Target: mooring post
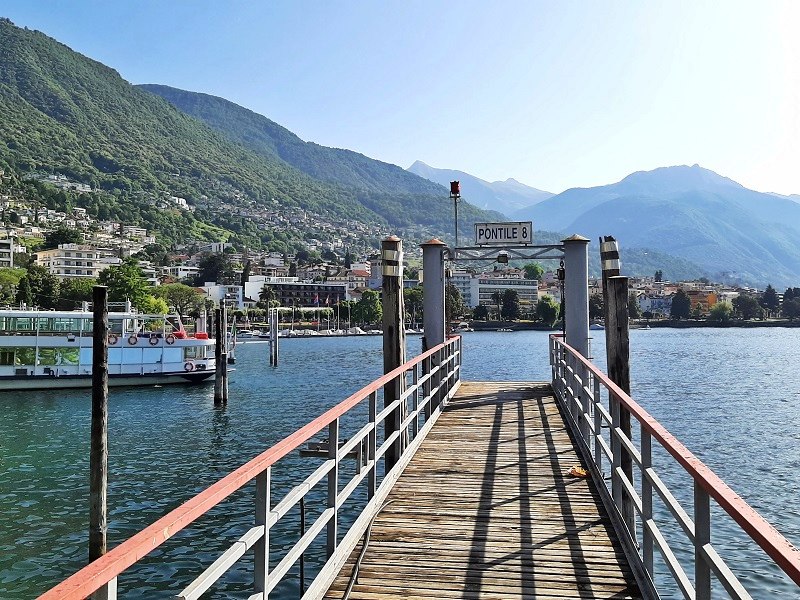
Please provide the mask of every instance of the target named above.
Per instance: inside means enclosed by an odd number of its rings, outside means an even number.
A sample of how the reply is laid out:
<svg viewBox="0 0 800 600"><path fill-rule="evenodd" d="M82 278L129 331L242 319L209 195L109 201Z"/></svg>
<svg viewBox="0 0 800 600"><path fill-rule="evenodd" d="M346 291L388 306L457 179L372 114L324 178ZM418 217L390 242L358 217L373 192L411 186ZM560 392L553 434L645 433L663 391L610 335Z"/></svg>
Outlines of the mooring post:
<svg viewBox="0 0 800 600"><path fill-rule="evenodd" d="M103 286L94 286L93 292L92 400L91 419L90 464L89 554L89 563L104 555L107 550L107 494L108 472L108 337L109 333L107 287ZM116 578L91 595L92 600L113 600L116 596Z"/></svg>
<svg viewBox="0 0 800 600"><path fill-rule="evenodd" d="M434 238L421 245L423 252L423 323L424 329L423 352L444 342L446 334L445 299L445 254L447 247L445 243L440 240ZM431 413L440 404L441 394L437 391L431 399L430 406ZM442 376L438 372L432 379L431 383L432 389L438 390ZM428 363L430 370L439 365L438 355L433 355Z"/></svg>
<svg viewBox="0 0 800 600"><path fill-rule="evenodd" d="M270 336L269 340L270 350L270 366L278 366L278 346L279 342L278 333L278 312L277 308L269 308L269 318Z"/></svg>
<svg viewBox="0 0 800 600"><path fill-rule="evenodd" d="M576 350L585 357L589 358L588 278L588 250L589 240L579 235L574 235L562 241L564 248L564 261L565 279L564 283L565 319L565 327L566 343Z"/></svg>
<svg viewBox="0 0 800 600"><path fill-rule="evenodd" d="M605 324L607 365L609 378L628 394L630 393L630 366L628 298L628 278L619 275L621 266L618 243L613 237L608 236L600 241ZM631 536L635 537L635 517L633 499L625 492L621 484L612 473L612 492ZM619 429L631 440L631 414L610 395L609 401L612 414L618 414ZM633 485L633 471L632 458L621 444L615 444L613 450L619 453L619 465L626 479Z"/></svg>
<svg viewBox="0 0 800 600"><path fill-rule="evenodd" d="M228 399L228 336L229 328L228 330L227 308L223 299L221 309L222 333L222 350L220 358L221 384L221 398L223 403L227 403Z"/></svg>
<svg viewBox="0 0 800 600"><path fill-rule="evenodd" d="M220 308L216 308L214 312L215 351L215 372L214 395L214 400L215 404L221 403L223 398L222 385L222 352L223 334L221 321L222 319L222 312Z"/></svg>
<svg viewBox="0 0 800 600"><path fill-rule="evenodd" d="M389 373L405 363L405 332L403 290L403 261L402 242L397 236L390 236L381 242L382 274L383 349L384 373ZM401 424L406 415L405 403L401 403L384 422L384 440L400 429ZM405 375L404 375L384 385L384 408L400 398L405 389ZM385 468L387 473L396 464L402 452L404 436L402 431L394 444L387 450Z"/></svg>

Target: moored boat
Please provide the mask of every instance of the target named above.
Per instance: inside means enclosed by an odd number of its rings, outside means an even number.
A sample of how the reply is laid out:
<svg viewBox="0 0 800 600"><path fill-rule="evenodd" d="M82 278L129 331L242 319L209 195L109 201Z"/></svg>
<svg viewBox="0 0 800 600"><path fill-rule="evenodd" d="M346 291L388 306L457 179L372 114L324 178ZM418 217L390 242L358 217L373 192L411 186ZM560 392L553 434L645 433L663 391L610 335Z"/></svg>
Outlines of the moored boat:
<svg viewBox="0 0 800 600"><path fill-rule="evenodd" d="M10 390L91 387L92 377L93 313L78 311L0 310L0 390ZM108 359L109 386L140 385L200 382L213 376L215 371L214 342L204 331L189 336L177 316L139 314L132 312L109 312Z"/></svg>

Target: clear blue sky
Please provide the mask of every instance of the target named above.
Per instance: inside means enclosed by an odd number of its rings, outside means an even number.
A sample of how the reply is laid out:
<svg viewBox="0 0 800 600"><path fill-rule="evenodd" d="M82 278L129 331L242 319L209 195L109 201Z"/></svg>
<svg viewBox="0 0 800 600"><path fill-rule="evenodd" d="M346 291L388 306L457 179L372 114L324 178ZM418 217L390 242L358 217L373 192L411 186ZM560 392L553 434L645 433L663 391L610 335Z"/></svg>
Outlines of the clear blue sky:
<svg viewBox="0 0 800 600"><path fill-rule="evenodd" d="M510 177L549 191L614 182L632 171L696 162L761 191L800 194L800 3L788 1L519 1L269 1L0 0L0 14L23 26L43 31L74 49L112 67L132 83L159 83L225 97L271 118L309 141L351 149L407 168L416 158L436 167L460 169L491 181Z"/></svg>

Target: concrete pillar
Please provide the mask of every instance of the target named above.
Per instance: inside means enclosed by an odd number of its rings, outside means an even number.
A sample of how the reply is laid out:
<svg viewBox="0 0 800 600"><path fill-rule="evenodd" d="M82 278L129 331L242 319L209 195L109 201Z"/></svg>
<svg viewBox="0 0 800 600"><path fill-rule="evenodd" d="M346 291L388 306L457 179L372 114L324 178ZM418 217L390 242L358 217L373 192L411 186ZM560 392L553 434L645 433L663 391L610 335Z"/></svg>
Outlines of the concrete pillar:
<svg viewBox="0 0 800 600"><path fill-rule="evenodd" d="M588 271L588 250L589 240L579 235L574 235L562 241L564 245L564 254L565 282L564 286L566 342L585 357L589 358Z"/></svg>
<svg viewBox="0 0 800 600"><path fill-rule="evenodd" d="M434 238L421 245L423 252L423 302L424 348L429 349L444 342L446 329L445 304L445 277L444 254L446 250L446 243Z"/></svg>

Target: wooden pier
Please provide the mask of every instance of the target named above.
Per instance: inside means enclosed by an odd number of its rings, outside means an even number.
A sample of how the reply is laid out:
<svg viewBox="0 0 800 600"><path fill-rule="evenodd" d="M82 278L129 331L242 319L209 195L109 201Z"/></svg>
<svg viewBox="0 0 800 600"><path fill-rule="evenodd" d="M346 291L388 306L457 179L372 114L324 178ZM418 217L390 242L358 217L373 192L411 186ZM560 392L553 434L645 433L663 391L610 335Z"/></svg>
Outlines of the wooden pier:
<svg viewBox="0 0 800 600"><path fill-rule="evenodd" d="M591 478L578 478L567 475L571 467L582 464L548 383L493 383L464 382L390 493L384 509L376 516L350 599L427 598L641 598L641 594ZM332 600L342 598L362 545L358 546L325 597Z"/></svg>

